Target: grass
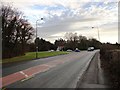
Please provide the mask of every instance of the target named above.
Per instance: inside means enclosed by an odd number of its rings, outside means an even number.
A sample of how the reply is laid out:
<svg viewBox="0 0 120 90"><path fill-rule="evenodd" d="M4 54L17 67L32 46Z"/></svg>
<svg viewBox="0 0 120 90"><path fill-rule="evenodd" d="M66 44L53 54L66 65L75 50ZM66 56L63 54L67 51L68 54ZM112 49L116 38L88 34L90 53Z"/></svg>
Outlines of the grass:
<svg viewBox="0 0 120 90"><path fill-rule="evenodd" d="M11 63L16 62L25 61L32 60L36 58L36 52L30 52L26 53L24 56L20 56L7 59L3 59L2 62L0 60L0 63L3 63L3 64L7 63ZM43 52L38 52L38 58L42 58L54 56L59 55L68 54L69 52L60 51L56 51L50 52L45 51Z"/></svg>

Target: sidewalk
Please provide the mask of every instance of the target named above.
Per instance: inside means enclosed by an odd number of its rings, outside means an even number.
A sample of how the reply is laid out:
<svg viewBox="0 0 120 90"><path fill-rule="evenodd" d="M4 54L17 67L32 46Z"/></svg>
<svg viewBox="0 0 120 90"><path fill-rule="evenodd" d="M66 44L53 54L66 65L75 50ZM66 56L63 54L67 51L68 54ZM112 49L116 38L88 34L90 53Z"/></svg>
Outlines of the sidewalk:
<svg viewBox="0 0 120 90"><path fill-rule="evenodd" d="M77 88L108 88L108 85L107 80L105 76L105 74L101 68L100 65L100 61L99 56L100 58L99 52L97 52L94 57L89 66L87 70L78 83Z"/></svg>

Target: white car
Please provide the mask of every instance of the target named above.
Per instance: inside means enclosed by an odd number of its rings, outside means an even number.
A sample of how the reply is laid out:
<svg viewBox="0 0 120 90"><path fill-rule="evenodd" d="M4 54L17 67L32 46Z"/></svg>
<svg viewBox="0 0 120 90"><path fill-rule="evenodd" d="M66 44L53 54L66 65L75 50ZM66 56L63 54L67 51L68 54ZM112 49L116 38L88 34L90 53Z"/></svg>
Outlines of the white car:
<svg viewBox="0 0 120 90"><path fill-rule="evenodd" d="M73 51L69 49L66 51L71 52Z"/></svg>
<svg viewBox="0 0 120 90"><path fill-rule="evenodd" d="M53 52L55 50L50 50L47 52Z"/></svg>
<svg viewBox="0 0 120 90"><path fill-rule="evenodd" d="M90 47L86 50L90 51L94 51L94 47Z"/></svg>

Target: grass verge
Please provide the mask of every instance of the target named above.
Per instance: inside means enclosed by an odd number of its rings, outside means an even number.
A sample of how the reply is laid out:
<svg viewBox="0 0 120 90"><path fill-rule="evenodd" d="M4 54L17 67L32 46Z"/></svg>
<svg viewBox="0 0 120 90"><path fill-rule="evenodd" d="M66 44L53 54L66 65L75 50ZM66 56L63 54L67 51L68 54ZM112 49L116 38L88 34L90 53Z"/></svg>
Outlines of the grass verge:
<svg viewBox="0 0 120 90"><path fill-rule="evenodd" d="M0 63L4 64L7 63L12 63L16 62L25 61L36 59L36 52L30 52L26 53L24 56L20 56L7 59L3 59L1 63L0 61ZM50 52L45 51L43 52L38 52L38 58L42 58L54 56L59 55L68 54L69 52L60 51L56 51Z"/></svg>

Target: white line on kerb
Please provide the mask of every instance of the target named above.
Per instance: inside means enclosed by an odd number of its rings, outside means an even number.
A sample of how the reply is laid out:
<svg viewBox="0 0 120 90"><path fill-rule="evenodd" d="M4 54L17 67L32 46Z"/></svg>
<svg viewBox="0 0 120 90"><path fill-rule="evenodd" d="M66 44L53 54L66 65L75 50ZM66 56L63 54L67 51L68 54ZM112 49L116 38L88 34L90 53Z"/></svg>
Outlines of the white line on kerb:
<svg viewBox="0 0 120 90"><path fill-rule="evenodd" d="M27 78L29 76L26 74L22 71L19 72L22 74Z"/></svg>

